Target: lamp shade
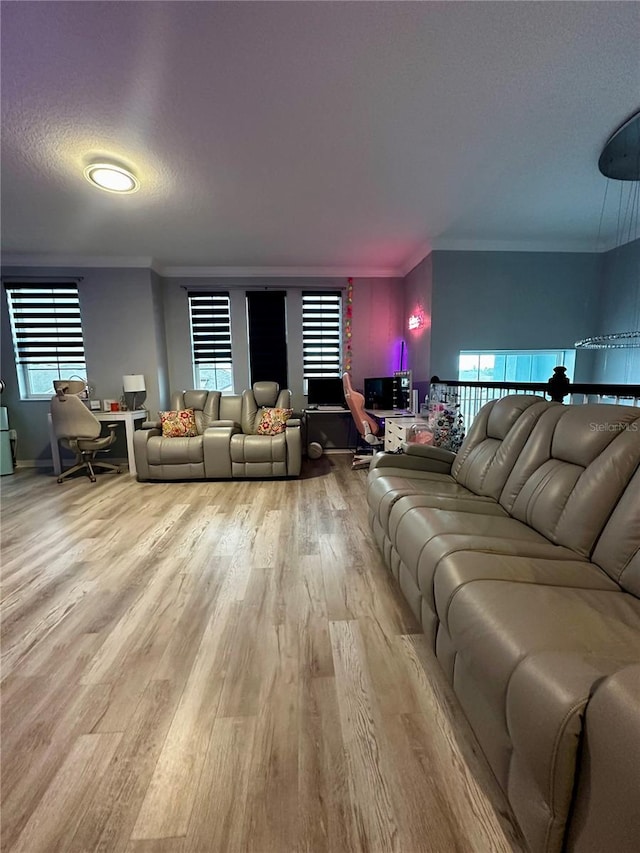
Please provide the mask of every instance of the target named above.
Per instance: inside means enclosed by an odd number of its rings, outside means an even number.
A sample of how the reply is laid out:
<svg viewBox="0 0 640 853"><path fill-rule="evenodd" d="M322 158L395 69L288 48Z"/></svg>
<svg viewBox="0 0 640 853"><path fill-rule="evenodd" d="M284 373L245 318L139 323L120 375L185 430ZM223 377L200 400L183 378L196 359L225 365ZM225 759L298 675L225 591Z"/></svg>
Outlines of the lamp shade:
<svg viewBox="0 0 640 853"><path fill-rule="evenodd" d="M144 375L138 374L129 374L123 376L123 391L126 393L138 393L146 390Z"/></svg>

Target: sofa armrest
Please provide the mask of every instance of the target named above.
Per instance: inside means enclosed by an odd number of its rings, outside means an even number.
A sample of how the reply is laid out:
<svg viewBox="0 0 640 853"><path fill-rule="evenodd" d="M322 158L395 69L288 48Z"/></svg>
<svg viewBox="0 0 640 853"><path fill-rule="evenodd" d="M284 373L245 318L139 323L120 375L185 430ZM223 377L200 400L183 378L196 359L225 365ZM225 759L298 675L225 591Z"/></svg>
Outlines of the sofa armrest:
<svg viewBox="0 0 640 853"><path fill-rule="evenodd" d="M159 424L157 428L151 422L143 422L150 424L146 428L135 430L133 435L134 451L134 455L137 471L137 476L138 480L143 481L149 479L149 469L147 449L148 442L151 438L162 435Z"/></svg>
<svg viewBox="0 0 640 853"><path fill-rule="evenodd" d="M568 848L576 853L591 853L595 850L627 853L637 850L640 837L640 810L638 806L638 793L640 789L640 664L634 664L618 671L602 682L595 691L586 709L580 767L568 837Z"/></svg>
<svg viewBox="0 0 640 853"><path fill-rule="evenodd" d="M161 430L161 420L154 421L146 420L141 423L140 429L145 430L150 430L152 429Z"/></svg>
<svg viewBox="0 0 640 853"><path fill-rule="evenodd" d="M520 824L533 849L558 851L562 846L574 793L579 763L579 753L585 722L585 711L588 718L590 704L598 695L601 683L609 676L625 666L625 662L616 658L567 652L547 651L529 655L522 659L511 676L506 698L506 717L513 748L509 774L508 795ZM621 773L621 769L615 761L608 769L609 785L618 780L620 797L631 782L632 773L627 779ZM632 849L604 844L600 847L583 847L584 851L605 850L619 851ZM611 734L612 722L617 727L619 713L613 712L605 724ZM627 804L631 807L632 793L627 789ZM635 770L635 779L639 778L640 771ZM607 775L604 761L601 770Z"/></svg>
<svg viewBox="0 0 640 853"><path fill-rule="evenodd" d="M242 432L240 425L232 421L221 421L207 427L203 434L203 454L205 474L207 479L231 479L232 473L230 443L232 435Z"/></svg>
<svg viewBox="0 0 640 853"><path fill-rule="evenodd" d="M289 419L286 424L285 436L287 452L287 476L299 476L301 470L302 456L301 421L298 419Z"/></svg>
<svg viewBox="0 0 640 853"><path fill-rule="evenodd" d="M450 469L456 456L453 452L433 445L404 442L403 447L404 453L412 457L417 457L447 464Z"/></svg>
<svg viewBox="0 0 640 853"><path fill-rule="evenodd" d="M370 470L378 468L392 468L446 474L450 474L452 465L455 455L449 451L427 445L415 445L407 444L408 451L401 454L380 452L374 455L370 466Z"/></svg>

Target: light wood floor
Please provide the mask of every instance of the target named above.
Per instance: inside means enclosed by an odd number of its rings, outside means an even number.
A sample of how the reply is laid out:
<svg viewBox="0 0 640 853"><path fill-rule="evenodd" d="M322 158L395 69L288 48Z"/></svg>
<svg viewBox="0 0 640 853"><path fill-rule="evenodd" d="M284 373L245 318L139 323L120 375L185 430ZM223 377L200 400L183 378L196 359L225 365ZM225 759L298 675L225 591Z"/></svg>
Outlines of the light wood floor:
<svg viewBox="0 0 640 853"><path fill-rule="evenodd" d="M357 851L412 853L490 853L523 850L506 805L482 759L414 619L378 555L368 529L364 497L365 471L351 471L348 457L334 456L309 464L298 481L140 484L126 475L102 474L95 485L83 477L58 485L51 475L21 472L1 479L3 572L2 851L16 853L96 851L134 853Z"/></svg>

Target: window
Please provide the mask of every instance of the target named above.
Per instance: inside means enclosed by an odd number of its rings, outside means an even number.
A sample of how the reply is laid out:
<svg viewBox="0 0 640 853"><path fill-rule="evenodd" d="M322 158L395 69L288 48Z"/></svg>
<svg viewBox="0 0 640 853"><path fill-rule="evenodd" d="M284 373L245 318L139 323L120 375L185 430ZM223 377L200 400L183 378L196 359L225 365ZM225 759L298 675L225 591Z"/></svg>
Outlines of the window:
<svg viewBox="0 0 640 853"><path fill-rule="evenodd" d="M342 296L340 291L311 291L302 293L303 361L303 370L305 390L308 378L325 377L337 377L341 376Z"/></svg>
<svg viewBox="0 0 640 853"><path fill-rule="evenodd" d="M191 335L195 388L218 390L223 393L232 394L233 388L230 307L229 294L221 292L189 292Z"/></svg>
<svg viewBox="0 0 640 853"><path fill-rule="evenodd" d="M53 380L70 378L74 376L86 378L86 370L83 337L78 292L76 283L52 284L20 284L7 282L6 286L18 379L22 399L37 399L50 398L53 394Z"/></svg>
<svg viewBox="0 0 640 853"><path fill-rule="evenodd" d="M553 373L553 368L558 365L564 365L567 369L567 375L572 376L575 363L575 350L571 350L481 351L472 352L460 351L458 380L465 382L546 382Z"/></svg>
<svg viewBox="0 0 640 853"><path fill-rule="evenodd" d="M269 290L251 291L246 293L249 360L251 383L264 380L277 382L280 388L288 388L288 373L286 307L286 291L270 289Z"/></svg>

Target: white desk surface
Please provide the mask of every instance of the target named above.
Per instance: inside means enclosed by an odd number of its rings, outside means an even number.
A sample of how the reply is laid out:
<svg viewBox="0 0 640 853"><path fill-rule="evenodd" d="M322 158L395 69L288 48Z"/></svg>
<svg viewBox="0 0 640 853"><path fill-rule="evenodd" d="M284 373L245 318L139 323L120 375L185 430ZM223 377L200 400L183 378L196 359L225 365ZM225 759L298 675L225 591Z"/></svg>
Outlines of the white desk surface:
<svg viewBox="0 0 640 853"><path fill-rule="evenodd" d="M323 407L319 406L314 408L305 408L304 413L309 415L318 414L322 414L345 413L350 415L350 410L347 408L336 406L327 406Z"/></svg>
<svg viewBox="0 0 640 853"><path fill-rule="evenodd" d="M119 421L124 421L131 420L136 421L142 418L146 419L147 414L146 410L129 410L125 411L92 411L92 413L100 422Z"/></svg>
<svg viewBox="0 0 640 853"><path fill-rule="evenodd" d="M423 418L420 414L412 413L405 410L388 410L365 408L366 412L374 417L381 418L413 418L419 420Z"/></svg>

